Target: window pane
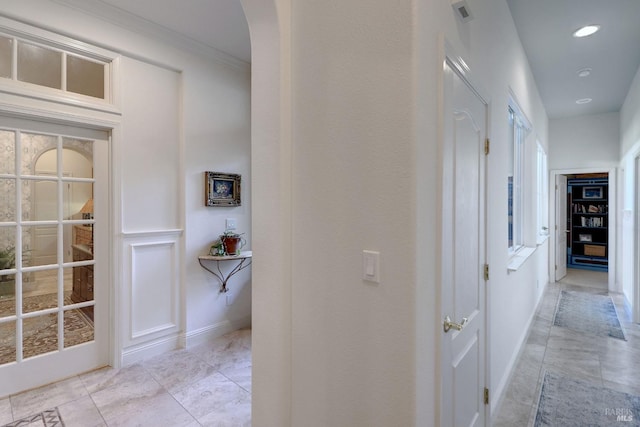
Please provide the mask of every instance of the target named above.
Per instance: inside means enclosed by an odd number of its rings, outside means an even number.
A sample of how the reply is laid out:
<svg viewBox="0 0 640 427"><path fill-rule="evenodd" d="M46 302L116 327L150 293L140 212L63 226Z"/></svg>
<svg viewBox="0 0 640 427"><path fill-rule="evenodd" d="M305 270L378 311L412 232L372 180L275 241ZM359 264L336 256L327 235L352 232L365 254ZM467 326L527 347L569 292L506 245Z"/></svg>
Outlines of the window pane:
<svg viewBox="0 0 640 427"><path fill-rule="evenodd" d="M94 97L104 99L104 65L73 56L69 55L67 58L67 90L71 92L77 93Z"/></svg>
<svg viewBox="0 0 640 427"><path fill-rule="evenodd" d="M57 146L57 136L26 133L21 133L21 148L22 158L21 175L32 175L57 176L57 171L58 167L56 150Z"/></svg>
<svg viewBox="0 0 640 427"><path fill-rule="evenodd" d="M0 179L0 222L16 222L16 207L15 203L16 191L16 179L4 179Z"/></svg>
<svg viewBox="0 0 640 427"><path fill-rule="evenodd" d="M0 36L0 77L11 78L12 60L12 46L13 40L9 38L3 37Z"/></svg>
<svg viewBox="0 0 640 427"><path fill-rule="evenodd" d="M65 138L63 140L63 171L68 172L75 178L93 178L93 141L81 140L77 139Z"/></svg>
<svg viewBox="0 0 640 427"><path fill-rule="evenodd" d="M93 225L81 225L73 224L71 235L72 242L67 241L69 234L65 232L65 248L70 248L72 251L72 261L84 261L93 260ZM64 228L68 227L66 224Z"/></svg>
<svg viewBox="0 0 640 427"><path fill-rule="evenodd" d="M18 44L18 57L17 61L18 69L18 80L52 88L61 89L62 75L61 67L62 61L62 53L38 46L19 41Z"/></svg>
<svg viewBox="0 0 640 427"><path fill-rule="evenodd" d="M31 272L23 274L22 292L23 298L23 312L28 313L58 307L58 269L54 269Z"/></svg>
<svg viewBox="0 0 640 427"><path fill-rule="evenodd" d="M8 363L15 362L16 358L16 320L4 323L0 323L0 365Z"/></svg>
<svg viewBox="0 0 640 427"><path fill-rule="evenodd" d="M0 130L0 173L7 174L15 174L15 132L11 131L4 130Z"/></svg>
<svg viewBox="0 0 640 427"><path fill-rule="evenodd" d="M23 226L22 231L23 267L30 266L48 265L57 263L57 251L58 233L56 225L37 225L33 226Z"/></svg>
<svg viewBox="0 0 640 427"><path fill-rule="evenodd" d="M23 183L23 212L22 219L25 221L46 221L58 219L58 184L56 181L44 180L25 180ZM26 197L27 189L31 189L31 197Z"/></svg>
<svg viewBox="0 0 640 427"><path fill-rule="evenodd" d="M50 314L46 315L29 318L23 320L23 358L27 358L57 350L58 346L58 339L57 314Z"/></svg>
<svg viewBox="0 0 640 427"><path fill-rule="evenodd" d="M66 348L70 347L94 340L93 313L93 306L80 309L70 310L64 312L64 347Z"/></svg>
<svg viewBox="0 0 640 427"><path fill-rule="evenodd" d="M7 317L16 315L16 301L15 296L16 292L15 287L16 278L15 274L11 274L6 276L4 280L0 282L0 288L3 292L0 297L0 317ZM2 325L4 325L0 323L0 331L3 331ZM0 332L0 341L2 338L2 332Z"/></svg>
<svg viewBox="0 0 640 427"><path fill-rule="evenodd" d="M65 219L84 219L89 220L93 218L93 200L92 196L93 192L93 184L84 182L65 182L64 203Z"/></svg>
<svg viewBox="0 0 640 427"><path fill-rule="evenodd" d="M5 227L0 227L0 270L7 270L15 268L15 252L16 226L7 226ZM4 277L5 276L0 276L0 282ZM2 296L2 292L0 290L0 296Z"/></svg>

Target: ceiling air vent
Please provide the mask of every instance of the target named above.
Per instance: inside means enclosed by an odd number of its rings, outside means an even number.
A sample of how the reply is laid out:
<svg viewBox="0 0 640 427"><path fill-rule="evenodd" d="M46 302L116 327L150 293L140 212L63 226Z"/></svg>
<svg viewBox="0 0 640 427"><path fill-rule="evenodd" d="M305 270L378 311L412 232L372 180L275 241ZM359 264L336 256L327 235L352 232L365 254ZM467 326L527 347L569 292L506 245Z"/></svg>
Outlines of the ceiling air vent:
<svg viewBox="0 0 640 427"><path fill-rule="evenodd" d="M452 0L452 6L455 12L459 19L463 22L467 22L473 19L473 16L466 1L467 0Z"/></svg>

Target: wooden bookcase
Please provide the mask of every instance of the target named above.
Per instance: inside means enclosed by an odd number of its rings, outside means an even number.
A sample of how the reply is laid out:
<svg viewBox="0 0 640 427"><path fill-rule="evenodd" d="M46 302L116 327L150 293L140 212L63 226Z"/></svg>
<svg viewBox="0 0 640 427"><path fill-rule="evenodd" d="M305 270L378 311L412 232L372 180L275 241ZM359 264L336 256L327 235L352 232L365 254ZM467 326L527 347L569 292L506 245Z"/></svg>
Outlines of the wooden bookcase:
<svg viewBox="0 0 640 427"><path fill-rule="evenodd" d="M572 178L567 181L568 199L567 226L568 267L602 271L608 271L608 178Z"/></svg>

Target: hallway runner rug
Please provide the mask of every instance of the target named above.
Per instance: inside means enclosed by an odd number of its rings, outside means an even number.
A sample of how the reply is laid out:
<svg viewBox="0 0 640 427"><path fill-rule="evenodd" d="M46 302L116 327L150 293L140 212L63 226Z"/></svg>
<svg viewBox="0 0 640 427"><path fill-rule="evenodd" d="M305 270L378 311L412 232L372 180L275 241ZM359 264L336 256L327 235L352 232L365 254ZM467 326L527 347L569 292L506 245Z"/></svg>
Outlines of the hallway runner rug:
<svg viewBox="0 0 640 427"><path fill-rule="evenodd" d="M38 414L23 418L23 419L6 424L2 427L64 427L64 424L56 407L55 409L46 410Z"/></svg>
<svg viewBox="0 0 640 427"><path fill-rule="evenodd" d="M560 296L556 309L553 325L570 329L575 331L598 336L611 337L623 340L626 340L623 329L622 328L613 302L610 296L580 292L562 290Z"/></svg>
<svg viewBox="0 0 640 427"><path fill-rule="evenodd" d="M571 427L596 426L640 426L640 396L617 391L586 382L572 379L547 371L545 374L540 394L534 427L553 426Z"/></svg>

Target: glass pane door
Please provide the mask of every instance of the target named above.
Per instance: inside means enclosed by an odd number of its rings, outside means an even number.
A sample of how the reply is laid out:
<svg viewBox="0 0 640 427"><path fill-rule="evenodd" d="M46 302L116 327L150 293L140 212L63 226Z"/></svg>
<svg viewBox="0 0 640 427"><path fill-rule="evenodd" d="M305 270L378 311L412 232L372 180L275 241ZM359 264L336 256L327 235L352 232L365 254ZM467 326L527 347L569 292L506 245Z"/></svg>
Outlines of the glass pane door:
<svg viewBox="0 0 640 427"><path fill-rule="evenodd" d="M94 154L96 141L90 139L70 137L52 133L23 131L6 127L0 130L0 374L4 368L15 371L18 366L38 360L64 354L64 359L74 364L71 350L76 349L95 354L94 350L81 349L96 344L96 305L94 271L97 267L94 231L101 228L94 218L94 198L97 194Z"/></svg>

